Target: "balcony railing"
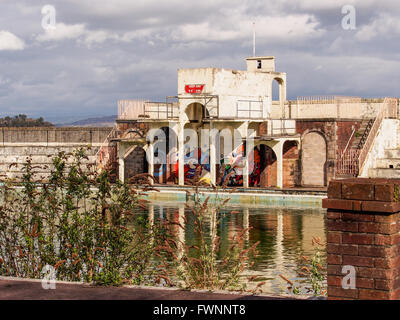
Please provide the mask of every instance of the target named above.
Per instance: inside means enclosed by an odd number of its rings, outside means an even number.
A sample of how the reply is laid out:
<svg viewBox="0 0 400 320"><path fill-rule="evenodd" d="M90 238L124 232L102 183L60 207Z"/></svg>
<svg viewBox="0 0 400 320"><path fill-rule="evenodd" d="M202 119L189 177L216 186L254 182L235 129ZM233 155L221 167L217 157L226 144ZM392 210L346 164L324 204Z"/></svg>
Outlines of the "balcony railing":
<svg viewBox="0 0 400 320"><path fill-rule="evenodd" d="M155 120L174 119L178 118L178 103L152 102L145 100L118 100L118 120L133 120L146 119Z"/></svg>
<svg viewBox="0 0 400 320"><path fill-rule="evenodd" d="M327 95L329 96L307 96L297 97L297 101L296 99L297 104L325 104L344 103L358 103L362 102L362 98L358 97L346 96L331 96Z"/></svg>
<svg viewBox="0 0 400 320"><path fill-rule="evenodd" d="M274 136L282 136L295 135L297 134L296 127L296 122L292 120L273 120L269 123L271 123L271 135Z"/></svg>
<svg viewBox="0 0 400 320"><path fill-rule="evenodd" d="M179 110L178 105L177 103L147 102L144 105L144 117L150 119L158 119L156 120L165 119L177 119L179 115Z"/></svg>
<svg viewBox="0 0 400 320"><path fill-rule="evenodd" d="M237 115L236 113L237 118L242 119L262 119L263 117L263 105L262 101L240 100L238 101L237 102Z"/></svg>

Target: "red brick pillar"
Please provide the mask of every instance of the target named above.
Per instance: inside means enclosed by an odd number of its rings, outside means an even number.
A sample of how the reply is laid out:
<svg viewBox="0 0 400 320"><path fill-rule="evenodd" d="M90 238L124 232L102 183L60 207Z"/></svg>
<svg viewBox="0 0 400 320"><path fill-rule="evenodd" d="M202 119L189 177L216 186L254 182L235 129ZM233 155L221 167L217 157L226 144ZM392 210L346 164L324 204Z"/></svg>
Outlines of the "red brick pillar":
<svg viewBox="0 0 400 320"><path fill-rule="evenodd" d="M328 192L328 199L323 199L323 207L328 209L327 219L328 299L357 299L361 300L370 299L400 299L400 179L350 179L330 181ZM355 289L343 286L343 279L350 274L348 265L355 273Z"/></svg>

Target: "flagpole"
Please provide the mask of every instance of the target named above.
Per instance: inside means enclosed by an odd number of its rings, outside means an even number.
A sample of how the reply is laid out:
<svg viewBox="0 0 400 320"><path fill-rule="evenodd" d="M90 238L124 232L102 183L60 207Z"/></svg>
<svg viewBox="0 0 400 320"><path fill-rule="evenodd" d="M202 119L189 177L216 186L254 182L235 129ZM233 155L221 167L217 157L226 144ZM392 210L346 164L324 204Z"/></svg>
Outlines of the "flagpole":
<svg viewBox="0 0 400 320"><path fill-rule="evenodd" d="M256 35L255 26L255 22L253 22L253 57L257 56L256 55Z"/></svg>

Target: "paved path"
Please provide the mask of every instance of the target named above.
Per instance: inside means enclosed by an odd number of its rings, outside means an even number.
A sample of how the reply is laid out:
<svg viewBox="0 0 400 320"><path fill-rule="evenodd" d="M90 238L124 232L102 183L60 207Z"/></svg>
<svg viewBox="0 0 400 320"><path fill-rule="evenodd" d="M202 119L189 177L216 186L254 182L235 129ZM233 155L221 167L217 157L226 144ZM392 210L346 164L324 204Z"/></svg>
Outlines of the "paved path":
<svg viewBox="0 0 400 320"><path fill-rule="evenodd" d="M14 280L3 279L0 279L0 300L286 300L291 298L283 297L275 297L243 295L219 293L199 292L192 292L180 290L144 288L110 287L96 287L80 284L57 283L55 290L44 290L40 281Z"/></svg>

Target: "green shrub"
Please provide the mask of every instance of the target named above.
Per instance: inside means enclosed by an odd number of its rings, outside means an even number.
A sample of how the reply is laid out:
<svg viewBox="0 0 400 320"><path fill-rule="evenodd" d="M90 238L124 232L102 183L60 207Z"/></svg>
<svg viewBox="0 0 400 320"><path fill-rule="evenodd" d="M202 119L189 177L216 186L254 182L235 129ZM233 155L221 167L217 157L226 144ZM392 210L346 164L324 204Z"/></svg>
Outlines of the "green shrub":
<svg viewBox="0 0 400 320"><path fill-rule="evenodd" d="M172 233L170 239L166 240L161 249L167 254L167 258L164 262L164 266L170 266L163 277L169 283L174 284L173 279L177 280L175 285L188 289L229 290L246 290L246 285L240 278L245 268L253 264L252 260L258 253L256 249L258 242L249 247L245 247L244 234L249 231L249 228L243 230L230 240L231 245L227 250L223 250L221 245L220 238L217 233L218 227L226 214L222 213L221 210L227 203L230 199L222 200L218 198L218 189L214 186L214 190L217 194L217 198L214 203L210 203L208 196L205 200L200 200L200 194L198 188L200 184L196 183L194 199L192 204L186 204L188 215L183 224L179 222L168 222L186 230L188 219L192 227L199 240L197 244L188 244L177 239ZM207 230L209 224L212 230ZM232 212L228 214L234 214L237 212Z"/></svg>
<svg viewBox="0 0 400 320"><path fill-rule="evenodd" d="M29 158L23 168L24 173L21 182L7 181L0 189L0 275L26 278L43 278L42 269L46 264L55 268L57 280L93 282L104 285L111 285L151 283L153 278L149 267L159 236L159 230L135 211L140 206L144 206L144 200L139 200L137 189L127 184L110 184L110 172L106 170L98 174L94 169L84 164L86 150L80 149L71 154L61 153L54 157L50 177L46 183L35 183L32 178L36 169Z"/></svg>

